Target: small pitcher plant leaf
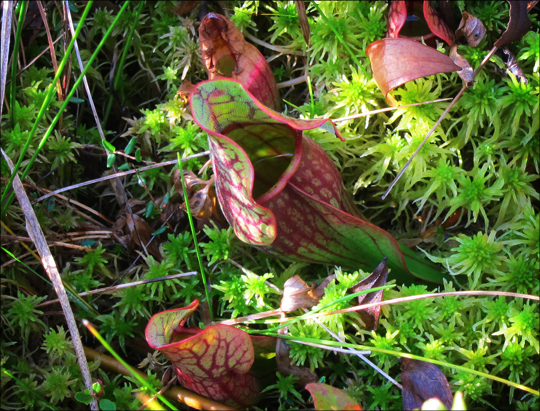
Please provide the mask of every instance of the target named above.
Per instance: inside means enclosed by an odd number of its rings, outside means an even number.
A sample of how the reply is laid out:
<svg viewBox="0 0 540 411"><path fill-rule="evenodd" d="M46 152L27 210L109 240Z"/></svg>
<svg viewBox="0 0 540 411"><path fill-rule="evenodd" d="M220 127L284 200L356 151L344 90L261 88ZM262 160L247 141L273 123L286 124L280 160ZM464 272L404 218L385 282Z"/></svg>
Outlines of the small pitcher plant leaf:
<svg viewBox="0 0 540 411"><path fill-rule="evenodd" d="M431 32L443 40L451 46L455 43L455 35L441 17L435 10L431 5L431 0L423 0L423 10L426 21Z"/></svg>
<svg viewBox="0 0 540 411"><path fill-rule="evenodd" d="M506 30L494 44L495 47L500 47L518 40L522 38L530 29L532 24L528 14L528 5L527 1L512 0L508 0L510 7L510 19Z"/></svg>
<svg viewBox="0 0 540 411"><path fill-rule="evenodd" d="M464 11L462 15L462 19L458 28L456 31L456 40L464 36L469 46L476 48L486 34L486 29L482 22L477 18Z"/></svg>
<svg viewBox="0 0 540 411"><path fill-rule="evenodd" d="M209 13L203 20L199 28L199 39L203 60L210 80L225 77L236 79L246 86L246 89L265 105L278 111L280 107L279 94L272 71L266 60L256 47L244 40L244 36L233 23L224 16L214 13Z"/></svg>
<svg viewBox="0 0 540 411"><path fill-rule="evenodd" d="M362 410L361 406L357 403L343 391L323 383L310 383L305 386L306 390L308 390L312 396L314 401L315 410Z"/></svg>
<svg viewBox="0 0 540 411"><path fill-rule="evenodd" d="M293 261L310 262L373 270L386 255L389 265L402 280L411 273L397 241L387 232L363 220L343 185L339 171L331 159L317 143L303 135L302 131L319 127L341 137L330 119L300 120L287 117L272 110L260 103L237 81L224 79L199 83L189 97L194 121L208 133L217 194L223 213L239 239L270 254ZM426 266L413 274L429 281L442 282L442 274L431 266Z"/></svg>
<svg viewBox="0 0 540 411"><path fill-rule="evenodd" d="M387 259L386 256L379 266L369 276L350 288L350 290L354 293L386 285L388 274ZM365 324L367 330L376 330L378 326L381 310L381 306L375 306L358 312L362 320ZM379 302L382 301L384 290L374 292L358 296L358 303L359 305Z"/></svg>
<svg viewBox="0 0 540 411"><path fill-rule="evenodd" d="M401 374L401 379L403 387L403 410L412 410L421 408L423 403L432 398L437 397L444 405L448 409L452 408L453 398L448 381L440 369L435 364L408 358L400 358L402 371Z"/></svg>
<svg viewBox="0 0 540 411"><path fill-rule="evenodd" d="M151 347L162 352L173 363L178 381L185 387L199 394L233 407L248 407L253 405L257 402L260 389L258 381L249 371L254 361L254 349L249 335L244 331L228 325L212 325L202 330L183 327L186 321L199 305L197 299L187 307L162 312L153 316L148 323L145 333L146 340Z"/></svg>
<svg viewBox="0 0 540 411"><path fill-rule="evenodd" d="M392 38L407 37L399 34L407 23L406 30L412 32L419 31L414 26L427 25L432 34L428 34L426 37L435 35L443 40L450 45L454 44L455 40L454 34L435 9L431 6L430 1L410 1L400 0L391 2L387 24L387 37ZM423 33L415 33L415 39L419 39ZM423 13L423 19L419 14Z"/></svg>
<svg viewBox="0 0 540 411"><path fill-rule="evenodd" d="M390 5L387 23L387 38L398 38L401 30L407 19L407 11L406 2L403 0L399 1L392 1Z"/></svg>
<svg viewBox="0 0 540 411"><path fill-rule="evenodd" d="M389 100L388 94L391 90L408 82L419 78L440 73L459 71L460 67L453 62L451 58L440 52L418 42L410 39L402 38L383 38L372 43L367 47L366 52L370 60L374 78L386 99Z"/></svg>

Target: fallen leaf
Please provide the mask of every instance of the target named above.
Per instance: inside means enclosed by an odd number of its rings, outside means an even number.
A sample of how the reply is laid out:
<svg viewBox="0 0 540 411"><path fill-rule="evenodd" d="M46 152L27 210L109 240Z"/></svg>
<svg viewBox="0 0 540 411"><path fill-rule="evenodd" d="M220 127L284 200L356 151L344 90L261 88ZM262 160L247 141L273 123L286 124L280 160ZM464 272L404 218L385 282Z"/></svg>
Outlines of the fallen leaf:
<svg viewBox="0 0 540 411"><path fill-rule="evenodd" d="M159 261L161 261L162 257L159 250L159 242L156 236L151 243L153 229L150 226L144 219L135 214L131 217L129 213L126 216L126 224L131 235L132 240L141 247L145 246L148 252L154 256Z"/></svg>
<svg viewBox="0 0 540 411"><path fill-rule="evenodd" d="M465 37L469 46L473 47L477 47L483 38L486 33L486 29L482 22L477 18L464 11L462 15L462 19L458 28L456 31L456 40L465 35Z"/></svg>
<svg viewBox="0 0 540 411"><path fill-rule="evenodd" d="M315 410L362 410L361 406L357 403L343 391L323 383L310 383L305 386L306 390L308 390L312 396L314 401Z"/></svg>
<svg viewBox="0 0 540 411"><path fill-rule="evenodd" d="M189 80L184 80L180 86L177 92L177 94L181 97L185 104L187 104L189 100L189 95L195 86L196 85L192 84Z"/></svg>
<svg viewBox="0 0 540 411"><path fill-rule="evenodd" d="M500 47L518 40L522 38L529 30L531 26L531 22L528 16L528 5L527 1L511 0L507 0L510 5L510 19L506 30L494 44L495 47Z"/></svg>
<svg viewBox="0 0 540 411"><path fill-rule="evenodd" d="M287 280L284 285L284 289L280 307L283 312L290 312L300 308L307 308L316 306L324 294L324 290L331 280L335 279L335 275L328 276L319 286L308 286L297 274Z"/></svg>
<svg viewBox="0 0 540 411"><path fill-rule="evenodd" d="M449 384L445 376L439 368L433 364L426 362L402 357L400 360L402 369L401 376L401 380L403 387L403 410L411 410L420 408L425 401L435 397L439 398L448 409L452 408L453 398Z"/></svg>
<svg viewBox="0 0 540 411"><path fill-rule="evenodd" d="M220 209L217 198L214 186L213 187L214 179L212 176L209 181L198 178L193 172L185 170L184 173L184 180L188 195L191 214L199 220L212 220L224 226L225 221ZM176 169L173 173L173 182L176 190L183 196L183 192L182 183L180 177L180 170ZM180 206L180 210L186 210L185 203ZM194 190L197 185L202 185L202 189Z"/></svg>
<svg viewBox="0 0 540 411"><path fill-rule="evenodd" d="M292 364L289 353L290 353L290 349L286 341L282 339L278 339L276 343L276 359L278 371L284 376L292 375L298 378L298 383L303 386L318 380L318 376L314 373L312 373L308 367L302 367Z"/></svg>
<svg viewBox="0 0 540 411"><path fill-rule="evenodd" d="M399 38L384 38L372 43L367 47L366 52L370 60L374 78L376 82L388 101L389 91L410 81L423 77L440 73L457 71L461 69L447 56L440 52L411 39Z"/></svg>
<svg viewBox="0 0 540 411"><path fill-rule="evenodd" d="M505 45L501 49L506 57L505 65L506 65L508 71L509 71L517 77L523 83L528 84L528 81L524 73L519 65L515 56Z"/></svg>
<svg viewBox="0 0 540 411"><path fill-rule="evenodd" d="M379 287L386 285L388 273L387 260L387 256L373 272L372 274L355 285L349 288L353 293ZM377 306L363 310L357 311L366 326L366 330L376 330L378 326L380 316L381 306ZM358 305L373 303L382 301L384 292L384 290L382 290L358 296Z"/></svg>
<svg viewBox="0 0 540 411"><path fill-rule="evenodd" d="M466 59L460 55L457 51L458 45L454 44L450 49L449 56L455 64L461 67L461 70L457 71L457 73L459 76L466 84L469 87L473 85L474 77L474 71Z"/></svg>
<svg viewBox="0 0 540 411"><path fill-rule="evenodd" d="M302 33L308 47L310 47L310 28L308 18L306 13L305 2L303 1L295 1L296 10L299 18L300 28L301 26Z"/></svg>
<svg viewBox="0 0 540 411"><path fill-rule="evenodd" d="M183 386L197 393L217 401L221 401L230 406L243 408L251 406L257 402L260 391L259 383L249 371L254 361L254 350L250 336L244 331L234 327L220 324L210 326L202 330L197 328L185 328L184 323L197 308L200 303L196 300L187 307L162 312L153 316L146 327L145 336L148 343L152 348L161 351L174 365L177 378Z"/></svg>
<svg viewBox="0 0 540 411"><path fill-rule="evenodd" d="M178 4L171 9L171 12L175 13L180 16L182 17L188 14L196 8L201 1L199 0L195 1L187 0L182 0L178 2Z"/></svg>

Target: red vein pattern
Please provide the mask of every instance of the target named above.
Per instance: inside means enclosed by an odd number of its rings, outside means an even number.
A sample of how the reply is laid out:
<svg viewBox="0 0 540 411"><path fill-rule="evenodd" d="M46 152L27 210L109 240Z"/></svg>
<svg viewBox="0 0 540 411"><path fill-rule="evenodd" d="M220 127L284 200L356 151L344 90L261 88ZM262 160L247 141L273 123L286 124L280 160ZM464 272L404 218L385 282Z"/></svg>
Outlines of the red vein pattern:
<svg viewBox="0 0 540 411"><path fill-rule="evenodd" d="M249 335L245 332L234 327L225 325L213 325L202 330L185 328L183 324L198 306L198 301L196 300L187 307L158 313L151 318L145 332L146 340L151 347L162 352L174 365L177 378L183 386L197 393L232 407L248 407L256 403L260 390L259 384L255 377L249 372L254 360L254 349ZM180 337L191 334L195 334L190 337L176 341Z"/></svg>
<svg viewBox="0 0 540 411"><path fill-rule="evenodd" d="M341 138L330 119L300 120L289 118L262 105L240 83L233 80L216 80L199 83L192 91L190 101L193 118L208 133L218 199L224 214L239 239L268 253L288 260L337 265L372 271L386 255L394 275L409 276L410 272L398 243L389 233L363 220L344 188L339 171L331 159L317 143L302 135L303 130L321 127ZM441 274L430 265L413 274L430 281L442 282ZM291 158L277 173L273 164L256 170L254 166L261 161L281 159L284 154ZM275 181L264 177L263 173L275 176ZM270 183L261 190L262 181ZM422 267L421 261L415 268Z"/></svg>

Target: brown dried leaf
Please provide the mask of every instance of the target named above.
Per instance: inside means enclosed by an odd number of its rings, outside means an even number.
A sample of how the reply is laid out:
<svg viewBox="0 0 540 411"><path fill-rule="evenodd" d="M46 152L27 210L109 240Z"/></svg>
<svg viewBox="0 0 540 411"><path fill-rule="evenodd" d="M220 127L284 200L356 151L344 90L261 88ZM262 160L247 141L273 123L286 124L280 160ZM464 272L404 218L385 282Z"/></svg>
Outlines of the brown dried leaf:
<svg viewBox="0 0 540 411"><path fill-rule="evenodd" d="M375 80L387 100L389 91L410 81L423 77L440 73L457 71L461 69L448 56L418 42L413 40L402 38L385 38L374 42L368 46L366 51L370 60Z"/></svg>
<svg viewBox="0 0 540 411"><path fill-rule="evenodd" d="M188 99L189 101L189 96L195 85L193 84L188 80L184 80L180 86L177 92L177 96L178 94L187 105Z"/></svg>
<svg viewBox="0 0 540 411"><path fill-rule="evenodd" d="M310 28L306 12L305 3L303 0L296 0L295 3L296 9L299 19L299 21L303 36L308 47L310 47Z"/></svg>
<svg viewBox="0 0 540 411"><path fill-rule="evenodd" d="M188 14L196 8L201 1L199 0L195 1L187 0L180 0L176 6L171 9L171 13L172 12L182 17Z"/></svg>
<svg viewBox="0 0 540 411"><path fill-rule="evenodd" d="M463 68L457 72L460 78L465 82L468 87L472 86L474 78L474 71L466 59L460 55L459 55L457 51L458 45L454 44L450 49L449 57L453 60L455 64Z"/></svg>
<svg viewBox="0 0 540 411"><path fill-rule="evenodd" d="M510 19L506 30L494 44L495 47L500 47L518 40L522 38L529 30L531 26L531 22L528 16L528 4L526 1L512 0L507 0L510 5Z"/></svg>
<svg viewBox="0 0 540 411"><path fill-rule="evenodd" d="M507 56L505 63L507 70L511 72L515 76L523 83L528 84L528 81L517 60L515 55L505 46L501 48L503 53Z"/></svg>
<svg viewBox="0 0 540 411"><path fill-rule="evenodd" d="M464 11L462 15L462 19L458 28L456 31L456 40L463 36L466 38L468 45L476 48L483 38L486 33L486 29L482 22L477 18Z"/></svg>
<svg viewBox="0 0 540 411"><path fill-rule="evenodd" d="M284 376L293 375L299 379L298 384L304 386L310 383L317 382L318 378L316 374L311 372L309 368L292 365L289 354L290 350L285 340L279 338L276 343L276 359L278 371Z"/></svg>
<svg viewBox="0 0 540 411"><path fill-rule="evenodd" d="M324 294L324 290L331 280L335 279L335 275L329 276L317 287L309 286L297 275L295 275L287 280L284 285L284 289L280 307L283 312L290 312L300 308L308 308L317 305L320 299Z"/></svg>
<svg viewBox="0 0 540 411"><path fill-rule="evenodd" d="M355 285L349 288L353 293L379 287L386 285L388 273L387 260L387 256L373 272L372 274ZM367 330L376 330L378 326L381 309L381 305L358 311L358 312L362 320L365 324ZM358 301L359 305L373 303L382 301L384 292L384 290L378 291L358 296Z"/></svg>
<svg viewBox="0 0 540 411"><path fill-rule="evenodd" d="M403 410L411 410L421 408L424 401L434 397L438 397L448 410L452 408L453 398L449 384L445 376L439 368L433 364L427 362L406 358L401 358L401 380L403 387Z"/></svg>
<svg viewBox="0 0 540 411"><path fill-rule="evenodd" d="M142 247L141 242L143 243L149 253L153 255L160 262L162 258L159 249L158 239L156 238L149 244L148 244L152 237L152 233L153 231L149 224L142 218L134 214L132 219L130 214L128 213L125 218L126 218L126 223L131 235L133 241L138 245Z"/></svg>

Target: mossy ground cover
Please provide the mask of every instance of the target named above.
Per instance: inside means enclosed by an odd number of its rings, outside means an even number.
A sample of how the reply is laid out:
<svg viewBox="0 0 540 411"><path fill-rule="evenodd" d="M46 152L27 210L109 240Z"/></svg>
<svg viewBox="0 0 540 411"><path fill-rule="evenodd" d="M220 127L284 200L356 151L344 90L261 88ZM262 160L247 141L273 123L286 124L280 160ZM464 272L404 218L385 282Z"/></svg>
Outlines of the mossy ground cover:
<svg viewBox="0 0 540 411"><path fill-rule="evenodd" d="M322 131L305 132L328 152L341 171L346 187L365 216L403 242L417 246L453 278L442 286L400 285L385 293L385 299L442 291L467 290L506 291L539 295L540 231L538 181L540 154L539 131L539 23L532 14L532 28L522 39L510 46L528 82L507 74L502 58L495 56L439 126L386 199L380 198L449 102L410 107L335 123L347 141L343 142ZM22 47L15 85L8 83L2 121L2 148L15 163L28 143L21 165L28 168L25 187L32 200L55 190L112 173L112 164L120 172L195 154L208 150L206 134L193 123L183 95L176 93L185 80L196 83L207 78L200 56L197 32L199 7L222 13L216 4L204 4L181 17L174 13L172 2L129 3L88 71L87 81L105 137L118 153L107 157L82 84L77 90L36 159L29 163L81 70L74 52L58 85L53 83L56 64L48 51L31 63L49 44L38 9L29 8L22 32ZM35 203L33 208L48 239L64 282L80 293L103 287L197 270L199 266L186 214L178 210L183 200L172 165L124 175L118 185L113 179L75 189ZM286 115L299 118L341 118L388 106L373 79L365 47L386 34L387 2L319 2L317 11L306 2L311 31L310 46L303 39L294 2L227 1L226 6L232 21L244 32L266 42L258 47L267 58L279 83L303 76L307 67L313 94L304 82L280 89ZM418 300L384 307L377 332L364 331L354 313L328 317L323 324L349 342L410 353L481 371L538 389L539 318L538 303L511 297L465 296ZM42 407L44 399L59 408L82 409L86 406L73 398L85 388L59 304L39 307L41 302L57 298L39 262L28 252L24 216L17 202L2 203L2 370L2 407L8 409ZM278 308L282 297L269 284L282 288L285 281L296 273L309 283L337 273L321 304L337 299L368 272L282 261L242 244L222 221L202 227L202 217L196 227L216 318L227 319ZM77 318L89 318L117 351L133 365L139 364L156 388L168 363L143 345L144 328L153 314L206 298L200 275L82 297L91 308L75 308ZM290 344L292 362L309 368L335 387L344 389L366 409L400 409L402 392L357 357L298 344ZM470 373L442 367L453 391L461 390L470 409L539 409L538 397ZM453 2L456 15L465 10L481 20L489 31L479 47L460 46L460 52L475 69L509 22L506 2ZM463 85L456 72L411 81L393 92L402 105L455 96ZM93 4L78 38L81 59L86 63L118 14L119 6L112 1ZM103 370L98 362L89 363L93 378L104 382L103 396L121 409L134 409L142 405L133 393L140 389L136 381ZM294 378L276 374L260 408L302 409L309 397L303 387L293 386ZM154 248L142 249L128 226L122 191L127 195L132 209L156 236ZM296 337L331 339L329 333L309 319L291 326L287 332ZM45 10L53 41L64 31L62 5L51 3ZM375 353L369 358L388 374L399 380L399 357ZM39 112L50 88L59 90L33 133ZM183 168L198 173L208 158L200 157L185 161ZM11 193L6 184L11 173L2 158L2 195ZM69 2L74 23L78 22L86 4ZM100 345L81 325L83 344L94 349ZM63 39L54 45L57 62L65 56ZM199 177L207 181L213 172L207 166Z"/></svg>

